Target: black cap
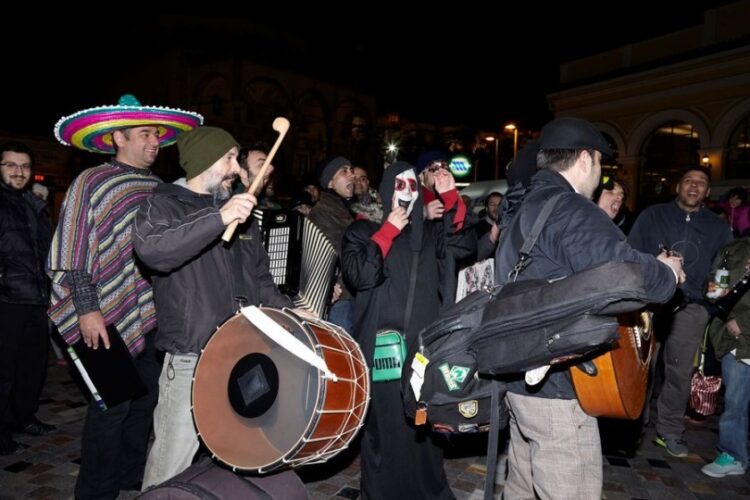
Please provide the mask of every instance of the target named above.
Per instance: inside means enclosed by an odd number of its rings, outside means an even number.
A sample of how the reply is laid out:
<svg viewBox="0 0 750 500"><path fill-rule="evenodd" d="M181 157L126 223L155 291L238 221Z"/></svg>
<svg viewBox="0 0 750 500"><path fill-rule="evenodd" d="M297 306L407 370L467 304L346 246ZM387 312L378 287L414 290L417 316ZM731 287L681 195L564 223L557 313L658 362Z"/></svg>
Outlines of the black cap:
<svg viewBox="0 0 750 500"><path fill-rule="evenodd" d="M565 117L556 119L550 122L543 127L540 135L539 142L541 149L560 149L575 150L592 149L597 150L605 156L613 156L612 150L601 132L591 123L583 119L570 117Z"/></svg>

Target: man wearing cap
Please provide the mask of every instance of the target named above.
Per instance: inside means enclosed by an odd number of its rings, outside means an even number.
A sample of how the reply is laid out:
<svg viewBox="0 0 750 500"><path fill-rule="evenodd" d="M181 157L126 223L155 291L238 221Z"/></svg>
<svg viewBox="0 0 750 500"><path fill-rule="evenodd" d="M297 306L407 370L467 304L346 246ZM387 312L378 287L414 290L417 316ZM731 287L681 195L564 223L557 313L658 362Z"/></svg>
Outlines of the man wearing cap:
<svg viewBox="0 0 750 500"><path fill-rule="evenodd" d="M35 435L47 434L56 428L38 420L35 415L39 405L38 400L44 382L49 344L49 328L46 313L49 297L49 282L44 270L44 263L49 247L52 229L44 208L46 203L35 196L28 188L32 177L33 157L31 149L23 143L12 142L0 145L0 455L9 455L18 451L22 446L11 438L14 431Z"/></svg>
<svg viewBox="0 0 750 500"><path fill-rule="evenodd" d="M656 436L655 443L665 448L670 455L685 458L688 454L688 447L682 436L685 428L683 420L689 396L694 357L700 344L709 315L703 295L705 277L709 274L713 260L719 251L732 240L732 230L711 211L702 205L710 190L710 172L701 167L695 166L685 171L677 187L677 197L674 201L648 207L637 218L627 240L633 247L655 255L667 248L680 254L684 260L687 281L681 285L669 311L664 311L669 332L662 344L664 368L664 383L657 399Z"/></svg>
<svg viewBox="0 0 750 500"><path fill-rule="evenodd" d="M143 488L162 483L190 466L199 444L191 413L191 382L199 353L215 330L241 306L265 304L274 307L291 307L291 301L278 291L269 272L268 257L262 245L260 232L251 217L248 228L239 227L242 238L235 237L229 244L222 243L221 236L227 225L236 220L245 223L258 200L250 193L231 195L232 184L239 172L237 141L227 131L212 127L200 127L179 137L177 141L181 165L186 173L186 187L173 184L160 184L142 204L135 220L134 245L138 256L147 267L154 271L153 282L156 305L160 320L156 341L157 348L166 352L159 383L159 401L154 414L155 440L147 460Z"/></svg>
<svg viewBox="0 0 750 500"><path fill-rule="evenodd" d="M114 327L134 357L140 375L148 390L145 396L101 411L93 397L89 406L82 438L81 463L75 490L75 498L116 498L119 490L138 488L142 479L153 412L157 397L156 386L159 367L153 345L153 330L157 327L152 288L134 259L131 234L132 221L140 203L161 181L149 170L161 148L175 142L178 133L199 126L203 116L178 109L144 106L132 95L123 95L117 105L90 108L60 119L54 129L56 137L63 144L98 153L115 154L114 158L99 166L85 170L74 180L66 195L47 261L47 269L52 281L51 303L48 313L67 343L72 344L82 338L88 349L110 348L107 325Z"/></svg>
<svg viewBox="0 0 750 500"><path fill-rule="evenodd" d="M308 215L309 220L315 224L325 235L336 249L337 256L341 259L341 250L343 235L347 228L355 219L347 206L354 194L354 177L350 160L341 156L336 156L325 160L319 165L320 197L318 202L313 206ZM337 297L329 312L328 320L350 332L353 326L354 312L353 294L347 289L339 270L333 296Z"/></svg>
<svg viewBox="0 0 750 500"><path fill-rule="evenodd" d="M530 263L518 276L518 280L541 279L559 279L601 263L613 261L636 262L643 266L644 286L652 302L664 302L670 298L683 274L679 259L662 254L657 257L636 251L625 242L622 234L591 200L600 178L602 154L611 154L610 148L601 133L589 122L575 118L560 118L549 123L542 129L537 164L539 168L513 222L502 234L496 255L496 281L502 285L510 280L509 275L519 258L518 252L547 200L559 193L563 194L542 230L530 256ZM506 400L510 413L510 444L508 454L508 473L504 493L507 498L545 498L568 499L600 499L602 491L602 454L596 419L584 413L577 401L566 365L556 365L543 376L538 372L509 381Z"/></svg>

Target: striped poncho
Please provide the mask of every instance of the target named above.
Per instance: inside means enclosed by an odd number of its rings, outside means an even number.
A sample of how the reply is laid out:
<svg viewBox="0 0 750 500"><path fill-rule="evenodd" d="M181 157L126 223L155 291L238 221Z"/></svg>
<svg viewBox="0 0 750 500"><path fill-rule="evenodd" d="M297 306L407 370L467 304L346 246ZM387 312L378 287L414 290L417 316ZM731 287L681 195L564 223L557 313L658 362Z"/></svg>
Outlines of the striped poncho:
<svg viewBox="0 0 750 500"><path fill-rule="evenodd" d="M51 304L48 313L69 345L80 339L78 319L66 275L68 271L83 271L92 276L92 283L97 289L100 310L107 324L114 324L131 352L135 354L143 349L143 335L157 326L152 288L142 275L135 261L131 236L132 224L140 203L160 181L150 170L134 168L117 162L113 162L85 170L74 181L67 193L47 261L47 270L52 280Z"/></svg>

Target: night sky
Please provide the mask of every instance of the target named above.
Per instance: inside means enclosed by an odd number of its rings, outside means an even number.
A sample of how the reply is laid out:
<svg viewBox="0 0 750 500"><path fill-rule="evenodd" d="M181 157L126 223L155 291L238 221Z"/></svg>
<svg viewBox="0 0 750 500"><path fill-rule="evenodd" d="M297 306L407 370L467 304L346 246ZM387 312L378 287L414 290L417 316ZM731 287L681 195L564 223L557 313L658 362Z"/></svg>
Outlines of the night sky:
<svg viewBox="0 0 750 500"><path fill-rule="evenodd" d="M544 95L559 89L559 63L701 23L704 9L732 2L723 1L661 2L628 1L619 3L605 2L595 11L583 11L571 2L558 2L558 6L541 8L541 2L493 2L493 15L479 4L470 12L438 11L431 7L423 15L406 17L399 11L384 12L383 6L366 16L367 22L347 11L336 14L350 21L336 22L317 13L297 13L296 19L283 19L246 9L233 16L211 15L200 20L215 27L209 37L189 30L176 34L161 27L164 16L144 18L132 12L128 21L81 20L63 25L53 19L37 19L32 23L6 22L2 29L5 55L0 110L0 131L48 135L58 117L86 107L113 103L117 96L107 86L115 67L135 68L166 44L204 45L207 52L244 55L261 63L274 64L377 95L380 114L397 112L409 119L447 124L462 124L490 129L512 120L524 128L538 128L551 117ZM30 45L41 45L44 50L31 50ZM357 11L375 7L359 4Z"/></svg>

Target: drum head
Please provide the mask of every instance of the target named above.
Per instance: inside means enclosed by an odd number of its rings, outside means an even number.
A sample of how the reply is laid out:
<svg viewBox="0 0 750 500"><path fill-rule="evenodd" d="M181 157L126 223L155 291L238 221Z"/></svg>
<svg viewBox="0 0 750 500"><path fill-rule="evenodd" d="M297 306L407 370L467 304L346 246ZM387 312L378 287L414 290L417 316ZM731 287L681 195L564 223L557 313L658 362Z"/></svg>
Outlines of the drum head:
<svg viewBox="0 0 750 500"><path fill-rule="evenodd" d="M216 458L234 468L248 471L263 472L283 465L283 459L290 456L303 444L301 439L315 422L316 409L323 387L317 370L279 346L260 331L242 315L236 315L216 331L207 344L199 359L194 376L192 392L194 420L200 437ZM263 308L265 313L305 344L312 348L312 340L305 327L283 311Z"/></svg>

